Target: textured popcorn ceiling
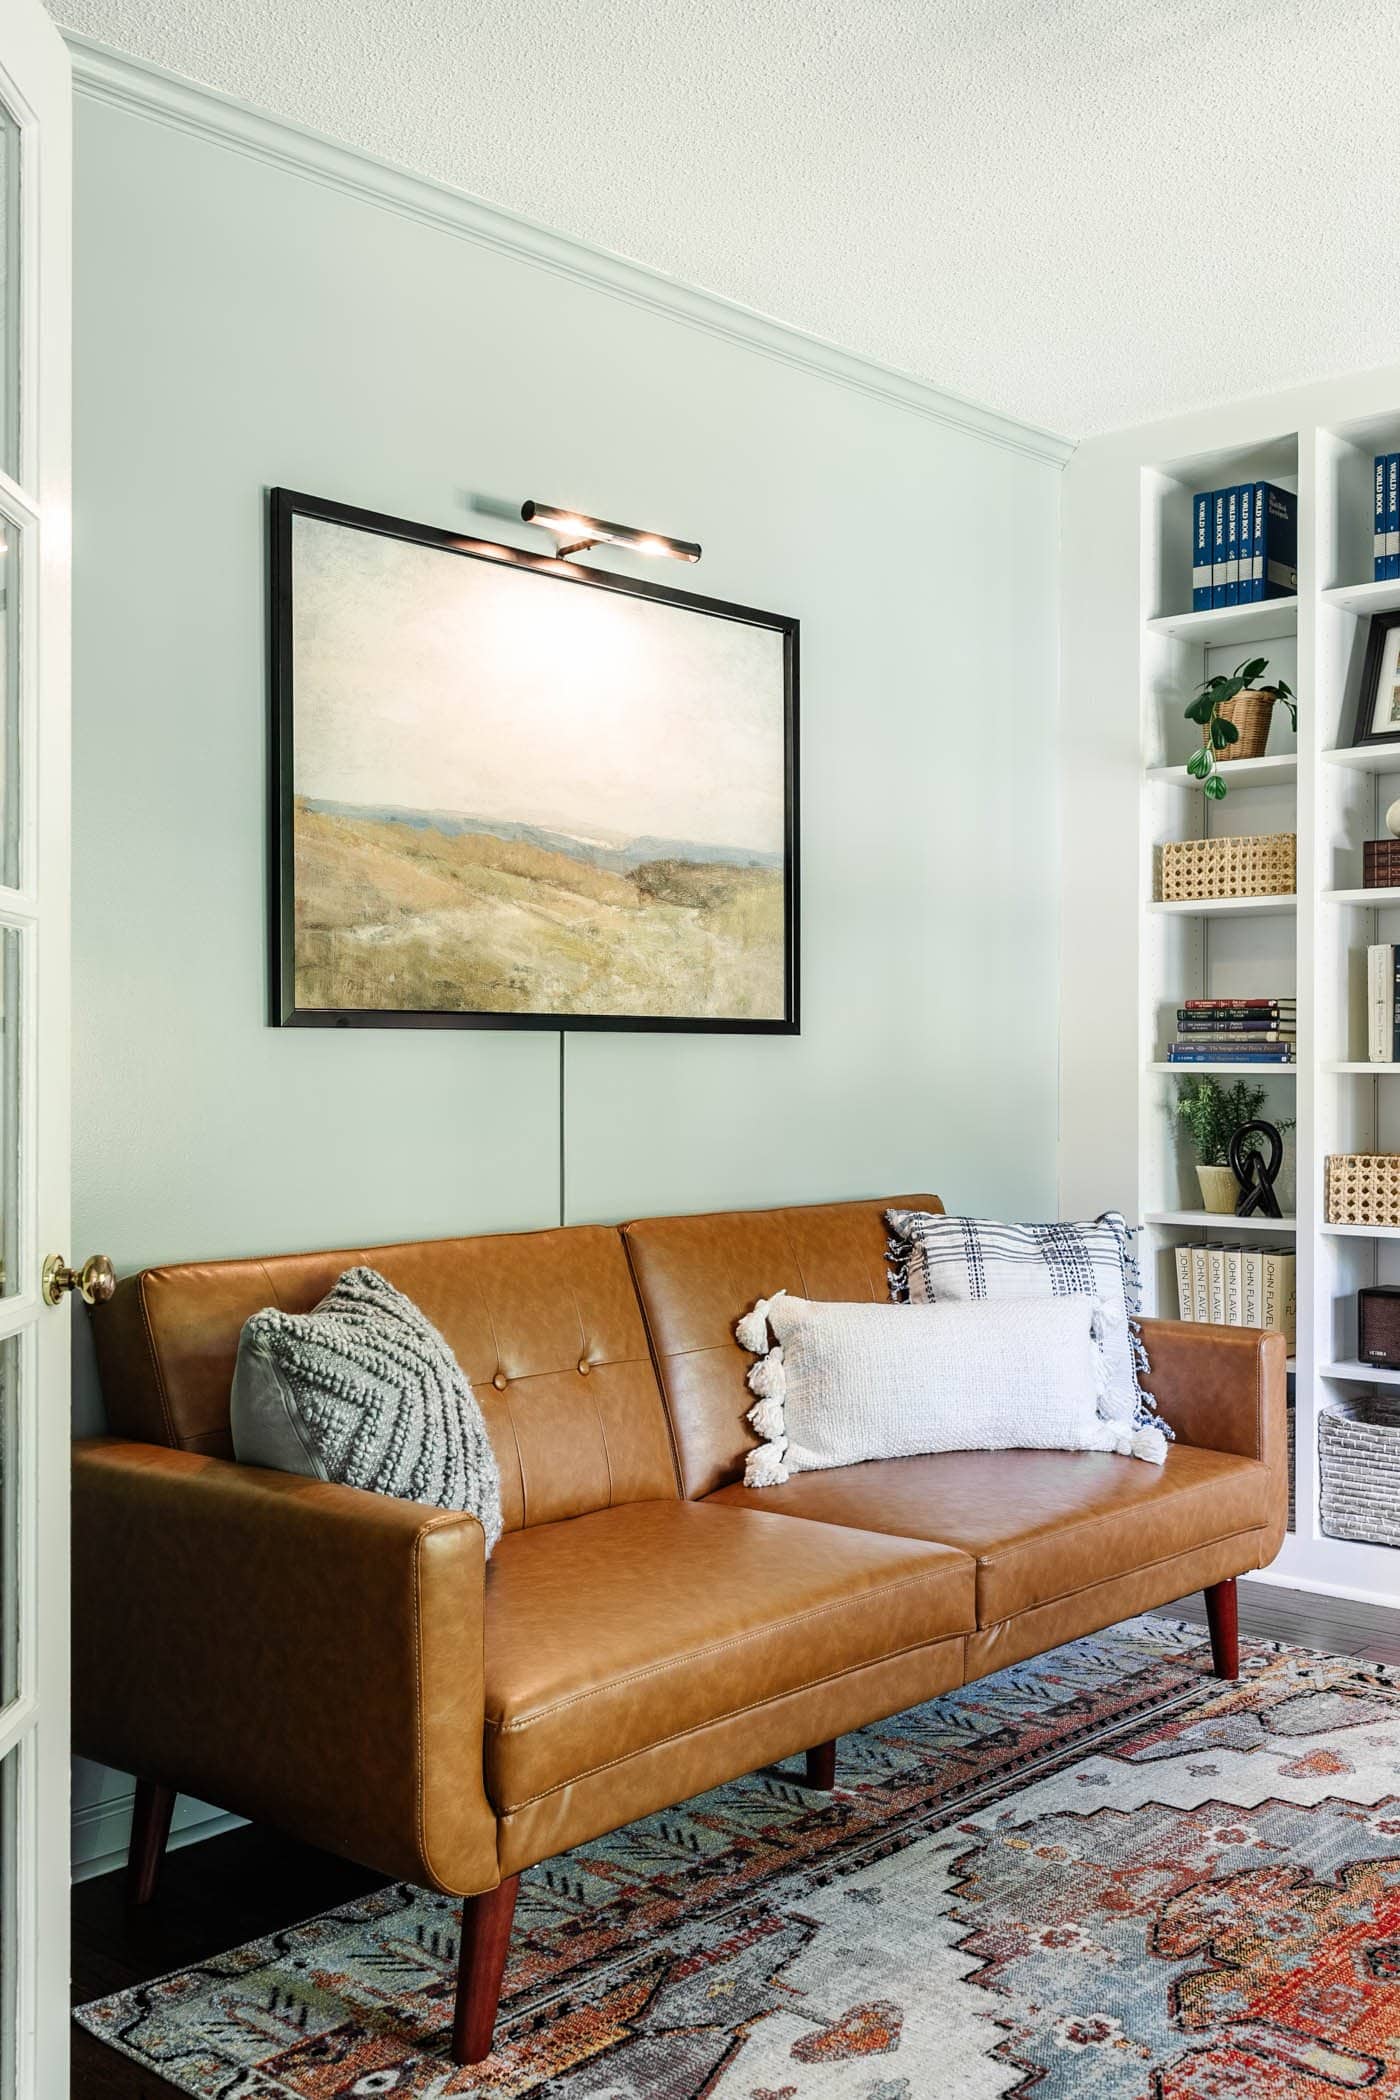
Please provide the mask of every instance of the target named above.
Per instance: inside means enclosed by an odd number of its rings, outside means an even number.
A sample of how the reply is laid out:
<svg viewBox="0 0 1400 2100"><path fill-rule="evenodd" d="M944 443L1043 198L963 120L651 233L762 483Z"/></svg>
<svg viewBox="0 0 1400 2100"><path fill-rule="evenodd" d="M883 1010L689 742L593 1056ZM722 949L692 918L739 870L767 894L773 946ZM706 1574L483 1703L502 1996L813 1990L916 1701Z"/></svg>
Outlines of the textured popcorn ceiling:
<svg viewBox="0 0 1400 2100"><path fill-rule="evenodd" d="M50 0L62 24L177 72L1032 422L1072 436L1396 358L1395 254L1400 223L1400 10L1385 0L745 0L123 0Z"/></svg>

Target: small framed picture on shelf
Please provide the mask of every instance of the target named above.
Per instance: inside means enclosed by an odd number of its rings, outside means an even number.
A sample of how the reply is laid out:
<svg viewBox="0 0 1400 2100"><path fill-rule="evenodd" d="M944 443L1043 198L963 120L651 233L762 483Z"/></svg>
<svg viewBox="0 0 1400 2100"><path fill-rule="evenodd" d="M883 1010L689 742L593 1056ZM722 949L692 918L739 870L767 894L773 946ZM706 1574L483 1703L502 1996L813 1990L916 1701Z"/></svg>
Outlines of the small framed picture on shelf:
<svg viewBox="0 0 1400 2100"><path fill-rule="evenodd" d="M1357 745L1400 742L1400 609L1372 615L1352 742Z"/></svg>

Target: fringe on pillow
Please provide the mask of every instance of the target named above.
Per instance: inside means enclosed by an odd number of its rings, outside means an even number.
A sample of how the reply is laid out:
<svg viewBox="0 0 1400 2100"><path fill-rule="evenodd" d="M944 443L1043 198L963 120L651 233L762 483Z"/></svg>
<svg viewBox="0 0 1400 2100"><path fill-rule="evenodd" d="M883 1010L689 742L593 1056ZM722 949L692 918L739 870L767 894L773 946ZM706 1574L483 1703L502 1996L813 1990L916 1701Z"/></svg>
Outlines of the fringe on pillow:
<svg viewBox="0 0 1400 2100"><path fill-rule="evenodd" d="M891 1232L886 1241L886 1274L892 1302L907 1303L909 1296L909 1275L910 1243Z"/></svg>
<svg viewBox="0 0 1400 2100"><path fill-rule="evenodd" d="M790 1477L783 1460L787 1447L784 1404L786 1383L782 1344L769 1345L768 1310L787 1292L781 1291L761 1300L735 1326L737 1341L758 1358L745 1375L748 1388L756 1397L746 1419L762 1442L746 1456L744 1486L763 1487L781 1484Z"/></svg>
<svg viewBox="0 0 1400 2100"><path fill-rule="evenodd" d="M755 1355L763 1355L769 1348L768 1316L770 1307L788 1294L783 1288L768 1298L759 1299L751 1310L736 1323L735 1335L741 1346Z"/></svg>
<svg viewBox="0 0 1400 2100"><path fill-rule="evenodd" d="M1108 1227L1117 1242L1124 1281L1130 1356L1137 1399L1134 1427L1157 1430L1166 1441L1174 1441L1174 1431L1158 1414L1155 1398L1141 1383L1142 1378L1150 1376L1151 1366L1139 1323L1142 1299L1140 1270L1135 1249L1136 1234L1121 1212L1110 1211L1100 1214L1096 1222Z"/></svg>

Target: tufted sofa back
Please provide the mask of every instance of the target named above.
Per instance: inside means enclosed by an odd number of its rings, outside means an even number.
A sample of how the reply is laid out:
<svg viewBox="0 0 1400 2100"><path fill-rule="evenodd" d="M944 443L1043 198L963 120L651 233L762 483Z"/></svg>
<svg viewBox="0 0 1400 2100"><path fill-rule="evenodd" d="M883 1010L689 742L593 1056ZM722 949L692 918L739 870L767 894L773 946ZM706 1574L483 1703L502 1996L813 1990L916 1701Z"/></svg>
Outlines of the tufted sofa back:
<svg viewBox="0 0 1400 2100"><path fill-rule="evenodd" d="M501 1471L505 1526L514 1530L620 1504L677 1495L677 1475L669 1429L622 1240L615 1228L576 1228L155 1268L124 1280L93 1321L109 1425L116 1435L225 1457L232 1455L228 1401L240 1333L246 1318L270 1304L292 1313L310 1310L348 1266L371 1264L415 1301L447 1338L480 1401Z"/></svg>

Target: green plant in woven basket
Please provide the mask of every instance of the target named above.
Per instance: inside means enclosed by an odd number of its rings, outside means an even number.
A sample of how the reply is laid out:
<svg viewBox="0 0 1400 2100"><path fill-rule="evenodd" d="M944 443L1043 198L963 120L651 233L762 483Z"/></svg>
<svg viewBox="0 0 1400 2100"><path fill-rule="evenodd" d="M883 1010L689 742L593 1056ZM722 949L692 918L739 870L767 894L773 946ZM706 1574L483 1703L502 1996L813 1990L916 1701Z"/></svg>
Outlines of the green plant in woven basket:
<svg viewBox="0 0 1400 2100"><path fill-rule="evenodd" d="M1290 687L1282 679L1272 686L1258 683L1268 666L1268 659L1261 658L1243 661L1229 677L1218 675L1205 680L1184 710L1186 718L1202 727L1204 744L1186 762L1186 771L1201 784L1204 793L1212 799L1223 799L1228 789L1217 764L1215 755L1239 740L1239 728L1222 710L1231 705L1241 693L1249 691L1265 695L1287 708L1295 734L1297 727L1297 704Z"/></svg>
<svg viewBox="0 0 1400 2100"><path fill-rule="evenodd" d="M1184 1125L1200 1166L1228 1166L1229 1145L1237 1131L1258 1118L1267 1098L1265 1089L1241 1079L1226 1089L1210 1075L1195 1075L1179 1081L1176 1113ZM1282 1132L1294 1127L1292 1119L1276 1121L1275 1126ZM1263 1150L1261 1142L1253 1136L1247 1141L1247 1150Z"/></svg>

